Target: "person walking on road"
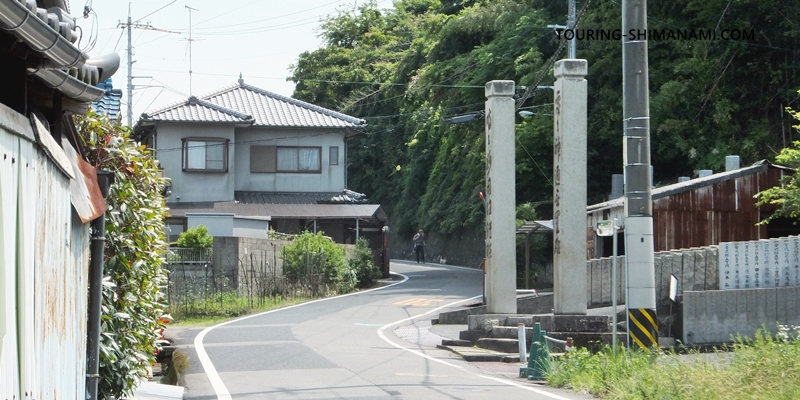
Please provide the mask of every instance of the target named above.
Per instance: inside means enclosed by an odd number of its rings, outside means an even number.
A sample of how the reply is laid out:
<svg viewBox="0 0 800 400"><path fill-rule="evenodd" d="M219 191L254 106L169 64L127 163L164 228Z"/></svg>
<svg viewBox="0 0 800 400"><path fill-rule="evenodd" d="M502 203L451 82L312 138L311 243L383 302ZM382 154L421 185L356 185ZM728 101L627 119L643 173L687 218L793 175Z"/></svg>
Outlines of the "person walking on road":
<svg viewBox="0 0 800 400"><path fill-rule="evenodd" d="M416 254L416 259L417 263L424 263L425 259L425 239L423 230L419 229L418 233L414 235L413 239L414 243L414 250Z"/></svg>

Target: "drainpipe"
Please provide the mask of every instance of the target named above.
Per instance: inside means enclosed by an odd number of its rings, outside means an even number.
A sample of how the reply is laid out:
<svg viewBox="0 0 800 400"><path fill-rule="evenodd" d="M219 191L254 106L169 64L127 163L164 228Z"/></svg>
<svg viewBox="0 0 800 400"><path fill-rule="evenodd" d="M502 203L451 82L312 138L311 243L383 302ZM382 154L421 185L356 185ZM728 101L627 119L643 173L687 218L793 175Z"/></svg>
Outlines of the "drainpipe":
<svg viewBox="0 0 800 400"><path fill-rule="evenodd" d="M91 240L91 252L89 292L89 304L87 350L87 365L86 380L87 400L98 400L99 362L99 344L100 340L102 291L105 236L105 213L94 220L91 224L92 235ZM104 199L108 197L109 188L114 179L114 173L109 171L97 170L97 178L100 191Z"/></svg>

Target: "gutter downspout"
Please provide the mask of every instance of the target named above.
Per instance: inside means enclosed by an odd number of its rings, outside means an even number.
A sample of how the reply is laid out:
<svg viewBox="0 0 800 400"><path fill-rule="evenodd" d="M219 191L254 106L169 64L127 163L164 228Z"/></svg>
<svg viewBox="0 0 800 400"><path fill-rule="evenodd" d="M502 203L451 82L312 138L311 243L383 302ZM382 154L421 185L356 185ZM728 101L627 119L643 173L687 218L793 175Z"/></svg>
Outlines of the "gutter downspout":
<svg viewBox="0 0 800 400"><path fill-rule="evenodd" d="M105 230L105 214L102 214L91 223L92 236L91 241L91 252L89 290L89 306L87 344L86 398L90 400L98 400L97 396L99 377L99 347L101 328L103 266L104 262ZM97 170L97 178L100 191L105 200L108 195L110 186L114 180L114 173L109 171Z"/></svg>

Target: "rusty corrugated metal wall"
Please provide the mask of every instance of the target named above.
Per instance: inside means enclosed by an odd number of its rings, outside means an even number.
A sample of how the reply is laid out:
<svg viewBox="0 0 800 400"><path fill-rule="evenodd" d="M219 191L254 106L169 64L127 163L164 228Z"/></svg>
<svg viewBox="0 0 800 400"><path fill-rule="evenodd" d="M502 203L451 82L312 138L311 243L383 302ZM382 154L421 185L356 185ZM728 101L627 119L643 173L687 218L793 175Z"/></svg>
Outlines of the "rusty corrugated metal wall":
<svg viewBox="0 0 800 400"><path fill-rule="evenodd" d="M756 226L761 219L766 208L756 208L754 196L759 192L779 184L782 170L768 165L764 170L748 175L660 198L653 201L653 206L655 251L661 251L715 245L721 242L754 240L767 238L766 226Z"/></svg>
<svg viewBox="0 0 800 400"><path fill-rule="evenodd" d="M754 196L765 189L779 185L782 177L786 172L784 168L765 164L761 170L750 174L668 195L653 200L654 243L656 252L716 245L722 242L745 241L763 239L768 237L766 226L755 225L776 209L772 206L764 206L757 208ZM598 221L615 218L624 221L623 207L620 205L596 209L587 214L587 259L602 257L600 249L596 249L594 229Z"/></svg>
<svg viewBox="0 0 800 400"><path fill-rule="evenodd" d="M75 217L71 209L69 179L37 145L28 119L0 105L0 224L0 350L0 399L78 399L85 398L87 283L89 259L89 237L88 226Z"/></svg>

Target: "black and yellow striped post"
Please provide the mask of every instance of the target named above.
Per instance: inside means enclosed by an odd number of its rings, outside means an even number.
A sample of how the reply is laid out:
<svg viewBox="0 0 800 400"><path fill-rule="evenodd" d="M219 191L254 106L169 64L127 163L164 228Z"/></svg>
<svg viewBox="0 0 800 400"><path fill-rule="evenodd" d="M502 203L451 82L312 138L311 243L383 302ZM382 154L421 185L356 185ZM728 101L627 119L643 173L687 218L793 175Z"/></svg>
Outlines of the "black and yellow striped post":
<svg viewBox="0 0 800 400"><path fill-rule="evenodd" d="M630 345L650 353L652 349L658 349L658 326L655 309L638 308L628 310L628 332Z"/></svg>

